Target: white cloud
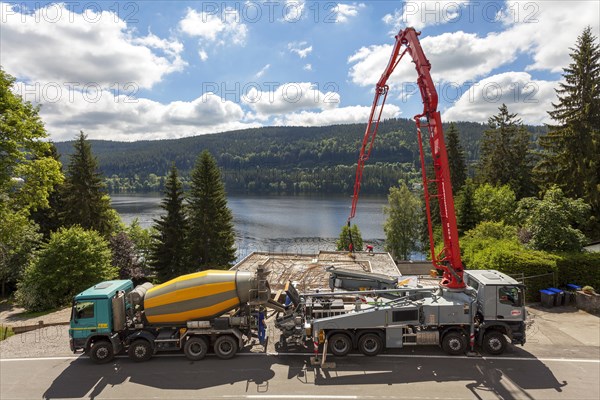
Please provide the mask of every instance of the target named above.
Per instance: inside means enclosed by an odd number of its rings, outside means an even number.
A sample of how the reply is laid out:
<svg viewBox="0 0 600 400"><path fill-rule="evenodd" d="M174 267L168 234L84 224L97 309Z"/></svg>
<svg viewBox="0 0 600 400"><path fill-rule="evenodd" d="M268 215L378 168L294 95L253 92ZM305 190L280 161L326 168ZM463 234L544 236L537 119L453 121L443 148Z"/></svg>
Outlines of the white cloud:
<svg viewBox="0 0 600 400"><path fill-rule="evenodd" d="M25 99L42 105L40 114L52 139L56 141L72 139L79 130L84 130L91 138L100 139L129 141L183 137L259 126L255 123L244 122L245 115L241 106L231 101L227 101L212 93L207 93L191 101L174 101L166 104L145 98L134 98L128 91L118 95L106 90L69 91L64 88L58 90L46 90L44 96L36 95L37 89L21 82L16 85L15 92L22 95Z"/></svg>
<svg viewBox="0 0 600 400"><path fill-rule="evenodd" d="M261 78L269 69L271 65L270 64L266 64L262 69L255 74L256 79L257 78Z"/></svg>
<svg viewBox="0 0 600 400"><path fill-rule="evenodd" d="M337 3L332 9L335 15L335 23L345 23L349 21L350 17L356 17L360 8L366 7L364 3L356 4L357 3L351 4L347 4Z"/></svg>
<svg viewBox="0 0 600 400"><path fill-rule="evenodd" d="M427 26L443 24L455 21L462 16L462 8L470 1L466 0L439 0L435 1L408 1L404 2L402 8L395 10L393 14L387 14L383 17L383 21L387 24L393 26L393 33L397 32L401 29L408 27L412 27L418 30Z"/></svg>
<svg viewBox="0 0 600 400"><path fill-rule="evenodd" d="M324 110L319 112L302 111L285 115L275 119L274 124L286 126L325 126L335 124L365 123L369 118L371 106L348 106L337 108ZM383 111L382 119L395 118L400 116L401 112L398 106L391 104L387 104Z"/></svg>
<svg viewBox="0 0 600 400"><path fill-rule="evenodd" d="M80 84L96 83L104 87L111 85L132 82L140 87L148 88L161 81L166 74L183 70L186 64L181 57L183 46L178 40L161 38L151 33L145 36L138 36L134 30L128 28L127 23L110 11L94 12L88 9L82 14L75 13L63 4L50 4L28 13L10 4L0 3L0 18L2 22L0 41L3 68L15 77L33 82L76 82Z"/></svg>
<svg viewBox="0 0 600 400"><path fill-rule="evenodd" d="M259 91L254 88L250 89L246 96L245 95L243 101L259 115L271 115L284 114L306 109L319 109L323 110L336 108L339 104L340 100L340 95L332 91L324 92L321 91L311 83L307 82L292 82L281 85L273 91Z"/></svg>
<svg viewBox="0 0 600 400"><path fill-rule="evenodd" d="M432 65L432 77L436 80L460 84L480 78L514 61L520 56L529 54L533 61L525 70L548 70L559 73L570 61L568 48L573 46L577 37L587 25L591 25L595 35L599 34L600 1L570 1L567 8L564 3L550 1L527 3L516 1L509 1L498 17L497 27L505 29L498 32L491 32L485 35L456 31L422 38L421 44ZM369 86L376 83L390 56L392 44L363 47L347 60L351 65L349 73L352 82L362 86ZM403 82L413 82L416 77L413 65L407 60L403 60L388 82L396 87ZM384 18L390 23L398 20L389 15ZM464 12L458 18L468 18L470 13ZM480 9L474 8L475 14L482 11L479 3ZM438 2L443 11L443 2ZM413 12L411 18L419 13ZM560 26L560 34L556 33Z"/></svg>
<svg viewBox="0 0 600 400"><path fill-rule="evenodd" d="M288 43L288 50L293 53L297 54L301 59L305 58L311 53L313 49L312 45L309 46L307 42L303 41L304 42L294 42Z"/></svg>
<svg viewBox="0 0 600 400"><path fill-rule="evenodd" d="M308 63L304 65L303 69L307 71L312 71L312 64Z"/></svg>
<svg viewBox="0 0 600 400"><path fill-rule="evenodd" d="M306 7L305 0L286 0L283 6L283 21L288 22L297 22L302 19L304 15L305 5Z"/></svg>
<svg viewBox="0 0 600 400"><path fill-rule="evenodd" d="M200 49L198 53L201 60L202 61L206 61L208 59L208 55L206 51L201 49Z"/></svg>
<svg viewBox="0 0 600 400"><path fill-rule="evenodd" d="M237 10L226 6L220 13L199 12L191 8L187 9L185 17L179 23L179 29L186 34L190 36L199 38L201 43L216 43L222 45L229 43L244 45L247 37L248 29L245 23L241 23L241 18Z"/></svg>
<svg viewBox="0 0 600 400"><path fill-rule="evenodd" d="M551 103L556 100L555 88L559 86L557 81L534 80L531 75L525 72L507 72L488 77L476 83L468 90L441 116L444 121L469 121L486 122L490 116L498 113L498 108L502 103L506 104L511 112L516 112L524 123L537 125L550 122L549 116L546 111L552 109Z"/></svg>

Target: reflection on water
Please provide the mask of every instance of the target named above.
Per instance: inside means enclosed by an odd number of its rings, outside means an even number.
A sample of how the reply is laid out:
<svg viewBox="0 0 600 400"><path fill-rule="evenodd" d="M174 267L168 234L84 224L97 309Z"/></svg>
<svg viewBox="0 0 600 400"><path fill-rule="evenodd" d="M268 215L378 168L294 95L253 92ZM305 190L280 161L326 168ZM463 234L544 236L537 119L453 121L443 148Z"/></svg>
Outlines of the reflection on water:
<svg viewBox="0 0 600 400"><path fill-rule="evenodd" d="M333 250L342 225L346 223L351 203L351 197L280 196L228 196L228 204L233 212L236 235L236 243L238 250L238 260L255 251L309 253L314 253L319 250ZM112 195L112 204L127 225L136 217L142 226L147 228L153 225L153 220L162 213L159 194ZM374 245L376 250L383 250L383 240L385 236L383 230L384 217L383 207L388 201L381 197L365 197L360 200L356 217L352 221L359 226L364 241Z"/></svg>

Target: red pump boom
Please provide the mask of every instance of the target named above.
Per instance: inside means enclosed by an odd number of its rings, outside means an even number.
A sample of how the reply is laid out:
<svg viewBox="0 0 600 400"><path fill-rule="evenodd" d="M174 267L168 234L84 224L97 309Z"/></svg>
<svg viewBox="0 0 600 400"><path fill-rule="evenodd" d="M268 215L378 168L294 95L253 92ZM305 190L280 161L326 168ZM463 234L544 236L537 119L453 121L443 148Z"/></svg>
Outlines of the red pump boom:
<svg viewBox="0 0 600 400"><path fill-rule="evenodd" d="M417 82L423 102L423 112L414 116L416 122L422 175L432 262L434 267L443 272L441 286L451 289L463 289L465 285L463 278L463 267L460 254L457 225L450 176L450 170L439 111L437 111L438 97L430 72L431 66L425 55L418 39L420 33L411 28L406 28L395 36L396 41L388 64L376 86L375 94L357 165L352 206L348 222L355 216L365 162L369 159L374 143L389 88L387 81L403 56L408 53L414 61L418 76ZM438 255L435 251L430 204L430 198L437 198L441 217L444 248ZM423 126L429 134L429 140L433 163L435 179L427 178L421 131ZM437 194L429 194L429 183L436 183ZM426 120L426 124L421 124L422 117Z"/></svg>

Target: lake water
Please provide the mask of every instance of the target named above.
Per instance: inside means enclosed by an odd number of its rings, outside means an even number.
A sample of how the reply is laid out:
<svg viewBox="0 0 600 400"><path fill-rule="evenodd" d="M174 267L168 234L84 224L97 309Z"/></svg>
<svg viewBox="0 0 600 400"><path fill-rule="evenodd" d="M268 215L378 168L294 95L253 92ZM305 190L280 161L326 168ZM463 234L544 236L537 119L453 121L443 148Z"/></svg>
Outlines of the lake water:
<svg viewBox="0 0 600 400"><path fill-rule="evenodd" d="M289 196L228 196L228 205L233 213L238 253L238 260L255 251L278 252L289 252L307 254L314 253L320 250L335 250L335 243L342 226L346 223L351 204L351 197ZM112 204L127 225L137 217L141 226L146 228L153 225L153 220L161 214L160 202L161 198L159 194L113 194ZM356 216L353 220L360 228L364 243L373 244L376 250L383 250L384 233L383 226L385 219L382 208L388 203L385 197L370 197L364 196L359 202Z"/></svg>

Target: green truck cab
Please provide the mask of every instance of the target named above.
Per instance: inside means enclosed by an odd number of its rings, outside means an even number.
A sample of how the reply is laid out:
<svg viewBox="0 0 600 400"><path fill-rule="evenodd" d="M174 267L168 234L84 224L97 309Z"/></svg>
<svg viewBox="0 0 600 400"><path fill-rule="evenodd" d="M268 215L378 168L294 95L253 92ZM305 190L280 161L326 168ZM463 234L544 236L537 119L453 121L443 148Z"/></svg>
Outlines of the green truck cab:
<svg viewBox="0 0 600 400"><path fill-rule="evenodd" d="M129 280L114 280L103 282L91 287L75 296L72 308L69 333L71 350L75 352L80 351L88 352L95 361L109 360L122 349L122 342L119 337L119 327L115 327L115 317L113 310L116 302L133 289L133 282Z"/></svg>

